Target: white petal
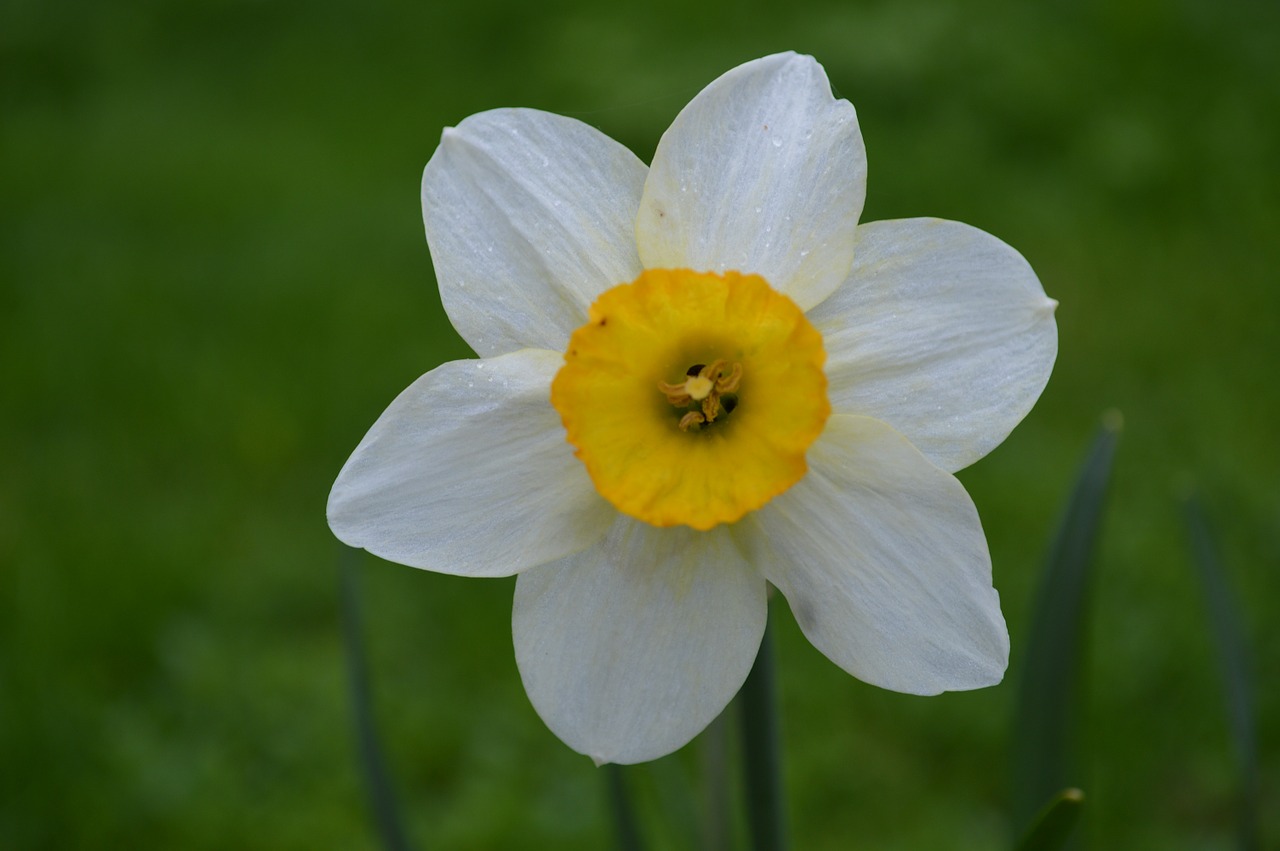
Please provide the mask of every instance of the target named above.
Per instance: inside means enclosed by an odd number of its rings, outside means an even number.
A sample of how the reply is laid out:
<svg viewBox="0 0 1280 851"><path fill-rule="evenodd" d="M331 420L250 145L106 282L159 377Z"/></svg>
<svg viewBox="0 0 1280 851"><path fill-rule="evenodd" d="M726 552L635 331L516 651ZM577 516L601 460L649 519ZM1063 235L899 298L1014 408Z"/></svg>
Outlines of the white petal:
<svg viewBox="0 0 1280 851"><path fill-rule="evenodd" d="M999 682L1008 663L1008 636L992 581L989 554L976 509L957 479L933 466L899 434L877 419L836 415L808 453L810 469L802 481L734 528L752 560L788 599L799 626L814 645L846 671L871 684L906 693L925 694L982 687Z"/></svg>
<svg viewBox="0 0 1280 851"><path fill-rule="evenodd" d="M766 617L765 582L742 558L724 526L705 533L682 527L659 529L621 515L602 544L555 564L522 574L517 581L513 626L517 662L529 697L548 727L572 748L602 762L633 763L662 757L684 745L720 713L745 680L758 650Z"/></svg>
<svg viewBox="0 0 1280 851"><path fill-rule="evenodd" d="M634 219L647 169L629 150L588 125L572 119L530 109L501 109L470 116L456 128L445 129L440 145L425 168L422 188L423 218L444 306L455 328L479 355L487 356L529 347L563 350L571 332L586 321L586 307L606 288L636 279L641 269L634 242Z"/></svg>
<svg viewBox="0 0 1280 851"><path fill-rule="evenodd" d="M823 67L810 57L787 53L761 58L731 70L709 85L681 112L659 142L635 225L640 255L646 267L691 268L702 271L758 273L806 310L821 301L846 278L853 256L853 236L865 197L866 155L855 111L850 102L833 98Z"/></svg>
<svg viewBox="0 0 1280 851"><path fill-rule="evenodd" d="M421 377L394 400L366 435L339 474L328 500L328 521L340 540L392 561L444 573L469 576L504 576L557 559L592 545L604 535L615 511L597 494L582 464L574 458L558 416L549 402L549 383L563 360L558 353L526 349L494 360L449 362Z"/></svg>
<svg viewBox="0 0 1280 851"><path fill-rule="evenodd" d="M1020 254L989 234L961 223L932 219L908 219L864 224L857 229L857 254L848 282L808 316L825 338L830 398L834 411L875 417L890 423L937 465L951 472L971 464L998 445L1030 410L1047 382L1057 354L1056 302L1047 298L1034 272Z"/></svg>

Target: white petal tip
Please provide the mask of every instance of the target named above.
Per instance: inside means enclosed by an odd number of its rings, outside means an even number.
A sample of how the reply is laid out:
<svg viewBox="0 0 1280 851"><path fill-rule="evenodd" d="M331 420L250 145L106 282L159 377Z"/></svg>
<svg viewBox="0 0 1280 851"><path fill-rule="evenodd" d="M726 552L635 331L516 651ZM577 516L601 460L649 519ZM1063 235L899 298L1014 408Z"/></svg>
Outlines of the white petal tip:
<svg viewBox="0 0 1280 851"><path fill-rule="evenodd" d="M610 763L610 760L604 757L596 755L588 755L596 767L599 768L604 766Z"/></svg>
<svg viewBox="0 0 1280 851"><path fill-rule="evenodd" d="M1050 298L1046 298L1041 310L1048 313L1054 313L1059 305L1057 300Z"/></svg>
<svg viewBox="0 0 1280 851"><path fill-rule="evenodd" d="M974 664L966 670L955 670L951 674L942 676L916 693L925 696L935 696L945 693L975 691L996 686L1003 682L1007 669L1007 653L1003 657L982 661L974 660Z"/></svg>
<svg viewBox="0 0 1280 851"><path fill-rule="evenodd" d="M923 697L932 697L947 693L975 691L996 686L1003 681L1008 663L998 663L988 668L963 670L940 675L934 671L925 679L904 681L900 683L880 682L864 677L859 678L891 691Z"/></svg>

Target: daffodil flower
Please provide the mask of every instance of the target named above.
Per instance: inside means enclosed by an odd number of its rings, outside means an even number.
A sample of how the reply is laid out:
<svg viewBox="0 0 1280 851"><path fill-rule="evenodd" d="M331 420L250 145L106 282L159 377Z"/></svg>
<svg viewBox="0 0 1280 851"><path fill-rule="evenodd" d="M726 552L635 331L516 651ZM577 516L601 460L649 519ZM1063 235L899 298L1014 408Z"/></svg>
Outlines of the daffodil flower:
<svg viewBox="0 0 1280 851"><path fill-rule="evenodd" d="M647 761L680 748L717 716L745 681L765 630L768 584L782 592L808 640L840 667L870 684L917 695L983 687L1002 680L1009 640L977 511L954 473L994 449L1029 411L1048 379L1057 352L1054 308L1027 262L1002 241L962 223L922 218L858 224L865 196L866 155L854 107L832 95L824 70L813 58L786 53L747 62L713 81L674 119L648 168L625 147L578 120L527 109L501 109L473 115L444 133L421 184L424 221L445 310L480 359L446 363L412 383L378 419L339 474L328 503L329 524L340 540L395 562L472 578L517 575L513 619L516 662L532 704L556 736L598 763Z"/></svg>

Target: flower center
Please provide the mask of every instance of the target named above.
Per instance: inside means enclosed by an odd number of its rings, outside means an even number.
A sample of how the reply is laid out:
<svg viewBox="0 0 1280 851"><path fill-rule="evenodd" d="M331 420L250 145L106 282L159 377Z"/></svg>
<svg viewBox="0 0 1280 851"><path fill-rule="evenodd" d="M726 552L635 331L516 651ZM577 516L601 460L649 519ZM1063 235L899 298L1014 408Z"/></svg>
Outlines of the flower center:
<svg viewBox="0 0 1280 851"><path fill-rule="evenodd" d="M741 364L734 364L732 370L726 373L726 360L717 360L712 365L695 364L686 371L686 380L677 386L663 381L658 382L658 388L666 397L669 403L679 409L691 409L684 413L679 422L679 428L684 431L714 423L719 415L732 412L737 403L736 392L741 382L742 374Z"/></svg>
<svg viewBox="0 0 1280 851"><path fill-rule="evenodd" d="M735 521L789 488L806 473L805 451L822 430L829 415L822 338L790 299L774 290L760 276L658 269L645 271L636 281L606 290L589 309L588 321L571 336L563 365L552 383L551 400L598 491L620 511L657 526L686 525L702 530Z"/></svg>

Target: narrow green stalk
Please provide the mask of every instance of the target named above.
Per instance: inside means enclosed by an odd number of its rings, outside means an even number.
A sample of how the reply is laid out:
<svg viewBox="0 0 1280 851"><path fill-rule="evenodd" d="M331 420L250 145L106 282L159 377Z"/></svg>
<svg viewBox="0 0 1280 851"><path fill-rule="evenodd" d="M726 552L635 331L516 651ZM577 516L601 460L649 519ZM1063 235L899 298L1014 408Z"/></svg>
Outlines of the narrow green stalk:
<svg viewBox="0 0 1280 851"><path fill-rule="evenodd" d="M633 805L627 787L622 766L610 763L603 766L610 810L614 821L616 846L619 851L640 851L643 847Z"/></svg>
<svg viewBox="0 0 1280 851"><path fill-rule="evenodd" d="M704 790L703 799L701 843L699 847L705 851L729 851L732 847L732 829L729 769L728 717L723 712L699 737L701 770Z"/></svg>
<svg viewBox="0 0 1280 851"><path fill-rule="evenodd" d="M785 833L785 816L783 804L774 656L771 627L767 623L756 661L739 695L742 711L743 757L747 802L747 818L754 851L782 851L786 848Z"/></svg>
<svg viewBox="0 0 1280 851"><path fill-rule="evenodd" d="M408 851L409 846L390 774L384 757L375 723L361 618L356 574L359 564L356 551L344 548L340 572L341 619L349 679L350 694L356 731L358 753L365 780L369 802L378 832L387 851Z"/></svg>

